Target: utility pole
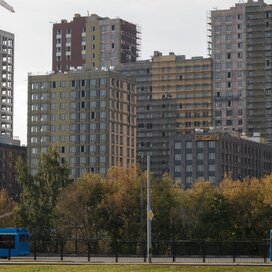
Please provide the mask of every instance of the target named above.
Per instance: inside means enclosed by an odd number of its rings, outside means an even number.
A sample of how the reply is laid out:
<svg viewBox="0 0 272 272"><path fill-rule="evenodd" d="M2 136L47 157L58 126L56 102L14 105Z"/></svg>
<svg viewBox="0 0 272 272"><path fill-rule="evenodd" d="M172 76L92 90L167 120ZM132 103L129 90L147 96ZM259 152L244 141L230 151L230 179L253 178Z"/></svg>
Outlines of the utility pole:
<svg viewBox="0 0 272 272"><path fill-rule="evenodd" d="M149 263L151 263L152 251L152 241L151 222L153 218L154 215L151 209L151 203L150 184L150 156L151 155L147 154L147 258Z"/></svg>

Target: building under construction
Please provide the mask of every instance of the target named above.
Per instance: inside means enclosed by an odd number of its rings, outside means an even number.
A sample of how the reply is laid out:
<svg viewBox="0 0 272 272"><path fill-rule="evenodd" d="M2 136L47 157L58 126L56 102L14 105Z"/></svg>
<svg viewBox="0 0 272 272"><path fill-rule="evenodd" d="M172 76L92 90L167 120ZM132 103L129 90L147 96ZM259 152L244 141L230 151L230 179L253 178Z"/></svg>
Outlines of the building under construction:
<svg viewBox="0 0 272 272"><path fill-rule="evenodd" d="M211 52L213 60L214 114L214 126L219 128L226 127L230 127L241 132L245 132L251 135L256 132L261 134L267 138L269 143L272 144L272 49L272 5L265 4L263 0L254 1L250 0L245 3L239 3L227 10L213 10L211 13L210 22Z"/></svg>
<svg viewBox="0 0 272 272"><path fill-rule="evenodd" d="M140 47L140 31L137 25L118 18L113 19L106 17L101 17L95 14L83 17L76 13L72 21L63 20L59 23L54 24L53 29L53 45L52 70L56 72L73 70L80 66L87 66L95 68L100 68L102 67L106 69L112 68L121 63L128 63L135 62L139 53Z"/></svg>

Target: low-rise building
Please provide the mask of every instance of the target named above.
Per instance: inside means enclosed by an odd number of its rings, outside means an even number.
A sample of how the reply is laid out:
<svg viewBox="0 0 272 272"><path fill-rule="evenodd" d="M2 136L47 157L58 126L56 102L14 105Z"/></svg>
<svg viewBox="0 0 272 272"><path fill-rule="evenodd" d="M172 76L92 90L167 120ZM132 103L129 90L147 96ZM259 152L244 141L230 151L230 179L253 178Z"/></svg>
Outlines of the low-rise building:
<svg viewBox="0 0 272 272"><path fill-rule="evenodd" d="M255 177L260 178L272 172L272 146L265 143L260 139L259 135L254 135L257 137L249 137L234 131L217 131L211 130L206 132L199 130L194 134L179 134L174 137L171 142L170 155L170 172L173 179L185 188L190 188L196 180L208 180L216 185L221 182L225 174L231 175L235 179L242 179L246 177Z"/></svg>
<svg viewBox="0 0 272 272"><path fill-rule="evenodd" d="M26 146L20 146L20 141L16 139L12 139L7 135L2 135L0 138L0 188L6 190L10 196L17 198L20 191L20 187L16 180L16 172L15 167L17 159L20 157L26 162Z"/></svg>

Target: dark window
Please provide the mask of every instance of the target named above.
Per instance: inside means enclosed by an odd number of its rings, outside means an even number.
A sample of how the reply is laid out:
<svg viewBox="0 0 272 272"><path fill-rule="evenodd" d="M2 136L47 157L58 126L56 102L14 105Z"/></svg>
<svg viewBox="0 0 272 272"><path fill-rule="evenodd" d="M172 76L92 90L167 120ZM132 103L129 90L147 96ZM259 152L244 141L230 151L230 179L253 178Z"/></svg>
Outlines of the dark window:
<svg viewBox="0 0 272 272"><path fill-rule="evenodd" d="M15 235L0 235L0 248L11 248L11 249L15 248Z"/></svg>
<svg viewBox="0 0 272 272"><path fill-rule="evenodd" d="M28 235L20 235L19 238L20 242L25 243L23 242L28 242L29 238L28 240Z"/></svg>

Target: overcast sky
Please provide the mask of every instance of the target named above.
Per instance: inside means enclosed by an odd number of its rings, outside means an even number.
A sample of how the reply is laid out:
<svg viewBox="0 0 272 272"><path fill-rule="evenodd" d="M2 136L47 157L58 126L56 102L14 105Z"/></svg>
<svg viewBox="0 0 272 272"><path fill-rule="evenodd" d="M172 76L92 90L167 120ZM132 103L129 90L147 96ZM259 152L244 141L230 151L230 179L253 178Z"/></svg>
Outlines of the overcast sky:
<svg viewBox="0 0 272 272"><path fill-rule="evenodd" d="M40 73L45 73L51 70L52 22L58 22L62 19L72 20L75 13L79 13L83 16L94 13L100 16L107 16L111 18L119 17L130 22L137 24L141 27L142 33L142 59L149 59L156 50L160 51L164 54L171 52L184 55L188 57L197 56L207 56L207 33L206 20L208 11L216 8L221 9L228 9L240 0L192 0L188 1L180 0L6 0L6 2L13 6L16 12L11 13L0 6L0 29L10 32L15 34L15 77L14 100L14 135L19 136L22 144L26 144L27 122L27 75L30 71L35 74ZM272 1L265 1L270 4Z"/></svg>

